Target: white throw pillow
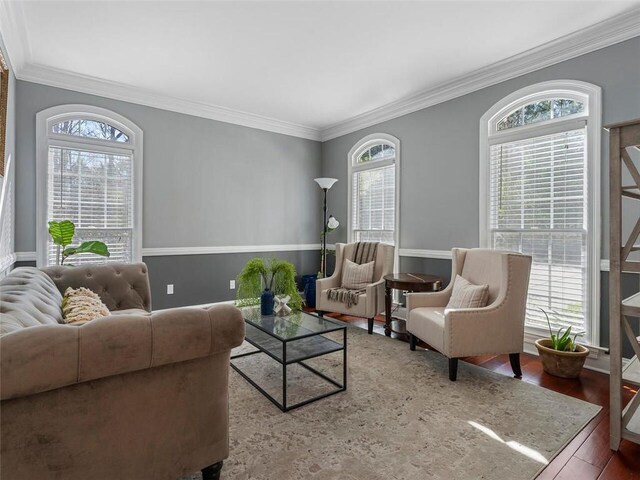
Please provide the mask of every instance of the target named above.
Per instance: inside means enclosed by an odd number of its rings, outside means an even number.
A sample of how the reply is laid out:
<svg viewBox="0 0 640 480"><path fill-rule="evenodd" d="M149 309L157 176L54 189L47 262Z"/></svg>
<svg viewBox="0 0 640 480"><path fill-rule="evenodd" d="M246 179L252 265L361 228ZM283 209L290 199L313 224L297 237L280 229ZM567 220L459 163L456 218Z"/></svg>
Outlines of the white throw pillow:
<svg viewBox="0 0 640 480"><path fill-rule="evenodd" d="M479 308L484 307L487 305L489 294L489 285L476 285L471 283L459 275L456 275L450 300L446 307L447 309L464 308Z"/></svg>
<svg viewBox="0 0 640 480"><path fill-rule="evenodd" d="M343 264L342 283L340 287L350 289L364 289L367 285L372 283L374 268L374 261L360 265L345 258L345 263Z"/></svg>

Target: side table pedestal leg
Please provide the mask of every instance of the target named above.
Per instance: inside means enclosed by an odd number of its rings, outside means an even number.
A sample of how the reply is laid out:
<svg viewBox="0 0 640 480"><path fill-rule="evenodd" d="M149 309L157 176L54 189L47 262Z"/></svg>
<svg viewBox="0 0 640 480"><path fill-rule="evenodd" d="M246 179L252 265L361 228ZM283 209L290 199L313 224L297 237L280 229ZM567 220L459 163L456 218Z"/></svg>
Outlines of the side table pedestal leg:
<svg viewBox="0 0 640 480"><path fill-rule="evenodd" d="M392 302L391 293L391 288L385 286L385 322L384 331L386 336L391 337L391 300Z"/></svg>

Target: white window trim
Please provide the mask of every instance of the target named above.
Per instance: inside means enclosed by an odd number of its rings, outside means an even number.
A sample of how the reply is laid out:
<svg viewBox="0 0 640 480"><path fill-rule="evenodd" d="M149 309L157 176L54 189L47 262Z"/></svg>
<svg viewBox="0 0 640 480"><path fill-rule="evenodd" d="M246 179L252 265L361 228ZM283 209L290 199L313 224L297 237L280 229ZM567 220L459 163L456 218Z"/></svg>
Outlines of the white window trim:
<svg viewBox="0 0 640 480"><path fill-rule="evenodd" d="M88 146L100 146L101 150L106 151L133 153L134 192L133 227L134 236L132 261L138 262L142 261L142 224L143 152L143 132L137 125L121 115L107 109L88 105L71 104L52 107L36 113L37 206L36 246L37 254L37 266L46 266L47 244L49 236L47 225L48 159L48 152L51 141L55 140L56 144L67 143L71 145L84 144ZM51 124L72 118L82 118L96 120L113 125L129 136L129 143L119 143L105 140L51 133Z"/></svg>
<svg viewBox="0 0 640 480"><path fill-rule="evenodd" d="M400 161L401 157L400 146L400 141L397 137L383 133L375 133L367 136L359 140L351 149L348 154L348 217L347 240L350 244L353 240L352 223L352 175L354 172L373 169L395 164L395 211L394 234L394 272L397 272L399 267L399 254L400 246L399 242L400 222ZM372 146L380 143L386 143L392 145L395 150L395 157L393 162L388 160L381 160L358 165L355 161L359 155Z"/></svg>
<svg viewBox="0 0 640 480"><path fill-rule="evenodd" d="M573 123L582 122L579 128L587 121L586 133L587 141L587 186L589 194L588 205L589 223L593 231L588 239L589 269L589 290L591 297L591 305L589 322L590 345L600 347L600 271L601 249L601 140L602 118L601 87L589 83L573 80L554 80L528 86L510 94L492 106L480 119L479 150L479 245L484 248L490 248L489 221L489 151L491 143L498 143L528 136L531 131L544 136L547 125L550 132L555 129L555 125L561 126L565 129ZM569 116L564 120L553 120L536 123L496 133L495 125L502 117L518 107L540 99L549 97L581 99L586 102L586 113L574 116ZM548 335L547 331L527 327L527 333Z"/></svg>
<svg viewBox="0 0 640 480"><path fill-rule="evenodd" d="M0 239L1 237L1 230L5 223L5 216L10 215L9 223L10 222L13 235L15 237L15 179L13 162L11 153L6 157L4 177L0 176L3 180L0 195ZM9 250L6 255L0 258L0 279L4 276L9 269L16 261L15 244L15 238L12 238ZM7 198L10 193L13 198ZM7 205L10 205L10 211Z"/></svg>

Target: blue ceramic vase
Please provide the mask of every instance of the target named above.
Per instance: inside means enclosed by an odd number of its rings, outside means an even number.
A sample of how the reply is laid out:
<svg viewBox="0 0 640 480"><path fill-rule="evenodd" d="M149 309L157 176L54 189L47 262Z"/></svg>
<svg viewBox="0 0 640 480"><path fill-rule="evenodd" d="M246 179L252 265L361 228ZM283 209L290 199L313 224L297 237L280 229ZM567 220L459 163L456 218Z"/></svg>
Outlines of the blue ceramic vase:
<svg viewBox="0 0 640 480"><path fill-rule="evenodd" d="M316 302L316 287L317 273L312 275L306 275L303 277L303 281L305 298L305 302L308 307L315 308Z"/></svg>
<svg viewBox="0 0 640 480"><path fill-rule="evenodd" d="M269 289L265 289L261 295L261 315L268 316L273 315L274 307L274 293Z"/></svg>

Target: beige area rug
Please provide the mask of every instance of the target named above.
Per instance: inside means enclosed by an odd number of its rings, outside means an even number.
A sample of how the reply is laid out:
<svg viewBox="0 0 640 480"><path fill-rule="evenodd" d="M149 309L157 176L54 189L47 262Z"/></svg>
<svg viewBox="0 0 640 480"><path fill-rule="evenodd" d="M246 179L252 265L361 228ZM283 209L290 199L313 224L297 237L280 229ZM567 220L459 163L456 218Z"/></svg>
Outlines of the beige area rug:
<svg viewBox="0 0 640 480"><path fill-rule="evenodd" d="M446 359L437 353L419 350L412 353L406 343L351 328L348 332L348 386L346 391L287 413L282 412L233 370L230 381L230 458L225 461L221 478L225 480L263 479L284 480L304 479L339 480L487 479L504 480L532 479L599 411L600 407L460 361L457 383L448 380ZM281 367L263 354L236 361L275 396L281 391ZM294 366L289 374L289 394L295 399L325 391L332 386L318 380L305 369ZM332 354L330 358L317 359L308 363L341 380L340 355Z"/></svg>

